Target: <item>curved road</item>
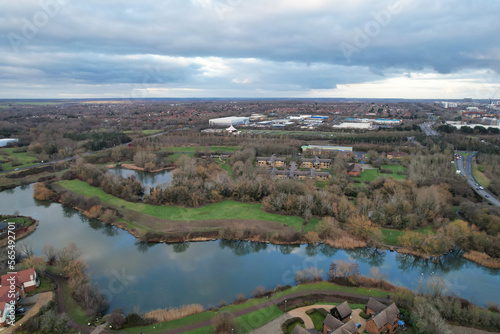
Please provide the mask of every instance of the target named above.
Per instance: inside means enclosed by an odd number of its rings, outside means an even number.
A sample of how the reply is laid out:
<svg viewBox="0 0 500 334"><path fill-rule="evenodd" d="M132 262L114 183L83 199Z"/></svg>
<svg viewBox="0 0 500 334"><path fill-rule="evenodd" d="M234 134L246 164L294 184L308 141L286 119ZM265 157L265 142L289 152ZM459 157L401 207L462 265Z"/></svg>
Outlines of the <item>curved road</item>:
<svg viewBox="0 0 500 334"><path fill-rule="evenodd" d="M476 153L477 152L456 152L456 167L460 172L467 180L467 181L474 191L484 199L493 205L500 207L500 200L494 195L490 192L485 189L481 189L479 183L477 183L472 174L472 160ZM468 153L470 154L466 158L461 154ZM466 160L465 167L464 166L464 159Z"/></svg>

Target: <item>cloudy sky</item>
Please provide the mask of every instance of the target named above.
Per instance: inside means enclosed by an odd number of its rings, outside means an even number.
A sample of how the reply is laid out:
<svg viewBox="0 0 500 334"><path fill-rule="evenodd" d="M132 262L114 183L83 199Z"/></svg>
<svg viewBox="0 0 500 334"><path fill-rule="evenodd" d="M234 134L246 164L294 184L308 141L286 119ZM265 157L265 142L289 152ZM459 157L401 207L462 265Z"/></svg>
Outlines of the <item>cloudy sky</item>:
<svg viewBox="0 0 500 334"><path fill-rule="evenodd" d="M78 98L207 97L319 97L398 98L500 98L500 6L497 1L485 0L165 0L32 0L14 1L0 0L0 98Z"/></svg>

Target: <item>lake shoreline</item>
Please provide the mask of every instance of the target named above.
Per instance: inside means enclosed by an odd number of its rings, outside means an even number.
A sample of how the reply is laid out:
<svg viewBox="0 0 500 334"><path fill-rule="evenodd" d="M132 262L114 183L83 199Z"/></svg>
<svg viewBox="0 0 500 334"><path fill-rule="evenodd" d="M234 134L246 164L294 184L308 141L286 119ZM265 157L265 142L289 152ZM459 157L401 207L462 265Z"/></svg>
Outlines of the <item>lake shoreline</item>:
<svg viewBox="0 0 500 334"><path fill-rule="evenodd" d="M39 224L39 221L33 218L28 216L12 215L2 215L3 220L13 218L25 218L30 220L31 222L29 226L25 228L16 231L15 236L15 240L16 242L30 235L35 231ZM9 238L5 238L0 240L0 248L6 247L8 244Z"/></svg>
<svg viewBox="0 0 500 334"><path fill-rule="evenodd" d="M151 232L145 233L136 227L130 227L127 222L104 222L102 223L110 224L126 231L143 242L150 243L165 243L170 244L188 242L200 242L220 240L253 242L277 245L299 245L312 244L304 240L287 241L276 239L274 234L270 237L258 234L245 237L233 236L235 237L221 236L224 226L215 227L211 230L201 231L193 230L185 230L173 231L169 234ZM402 254L407 254L434 262L441 257L448 253L438 254L427 254L402 247L382 244L377 247L371 247L366 242L364 246L358 247L346 247L341 244L336 244L335 241L324 240L320 240L314 244L319 245L324 244L339 249L347 250L361 248L375 248L392 251ZM495 269L500 269L496 262L477 261L474 257L467 258L468 260L486 268ZM85 212L81 208L72 207L78 211ZM278 231L268 230L267 233L275 233ZM111 207L111 209L118 210L121 208ZM64 190L72 192L71 190L62 187ZM162 219L165 223L170 221ZM76 191L72 193L78 194Z"/></svg>

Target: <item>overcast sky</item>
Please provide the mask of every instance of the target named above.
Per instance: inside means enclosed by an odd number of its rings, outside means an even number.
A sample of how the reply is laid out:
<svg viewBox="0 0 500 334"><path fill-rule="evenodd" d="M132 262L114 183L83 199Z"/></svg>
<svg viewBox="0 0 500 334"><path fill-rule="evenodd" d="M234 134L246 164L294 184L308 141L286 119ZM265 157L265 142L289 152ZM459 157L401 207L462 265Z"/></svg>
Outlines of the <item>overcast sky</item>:
<svg viewBox="0 0 500 334"><path fill-rule="evenodd" d="M26 0L18 1L0 0L0 98L72 98L213 97L306 97L415 98L449 99L466 97L500 99L500 3L490 0L164 0Z"/></svg>

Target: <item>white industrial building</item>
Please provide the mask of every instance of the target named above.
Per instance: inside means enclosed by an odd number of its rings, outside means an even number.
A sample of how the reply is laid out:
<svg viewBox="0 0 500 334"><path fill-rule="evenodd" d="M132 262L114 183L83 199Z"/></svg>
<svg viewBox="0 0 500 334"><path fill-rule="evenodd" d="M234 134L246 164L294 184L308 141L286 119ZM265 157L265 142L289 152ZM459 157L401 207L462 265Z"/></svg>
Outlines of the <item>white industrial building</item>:
<svg viewBox="0 0 500 334"><path fill-rule="evenodd" d="M446 124L454 127L460 130L461 128L466 126L472 128L479 127L483 127L487 129L492 128L500 129L500 125L495 125L475 124L468 124L464 122L454 121L446 121Z"/></svg>
<svg viewBox="0 0 500 334"><path fill-rule="evenodd" d="M369 130L373 129L373 123L365 123L349 122L345 122L338 125L333 125L332 127L336 129L352 129Z"/></svg>
<svg viewBox="0 0 500 334"><path fill-rule="evenodd" d="M214 119L210 119L209 122L209 126L216 126L247 125L249 122L249 117L240 117L232 116L230 117L226 117Z"/></svg>

